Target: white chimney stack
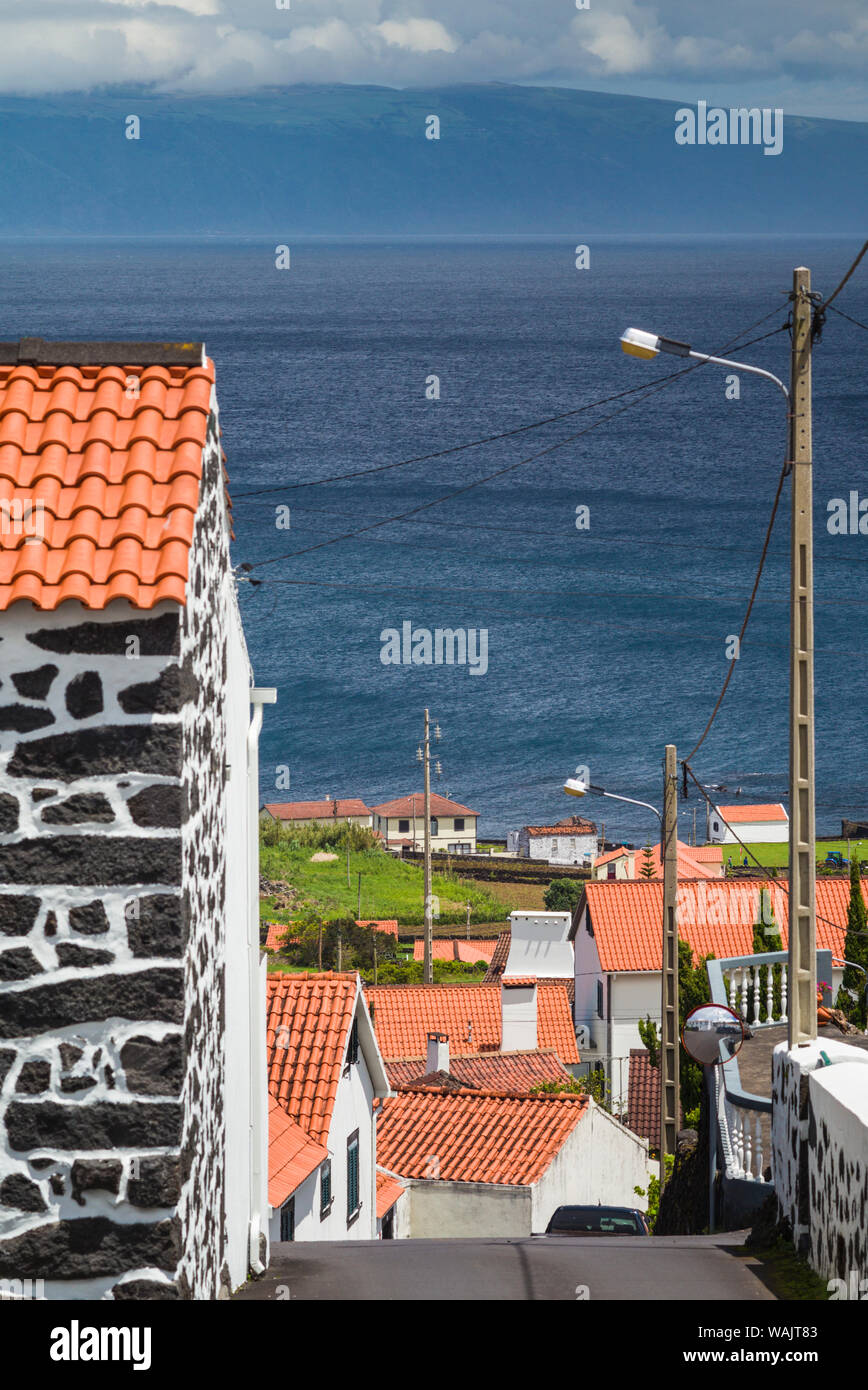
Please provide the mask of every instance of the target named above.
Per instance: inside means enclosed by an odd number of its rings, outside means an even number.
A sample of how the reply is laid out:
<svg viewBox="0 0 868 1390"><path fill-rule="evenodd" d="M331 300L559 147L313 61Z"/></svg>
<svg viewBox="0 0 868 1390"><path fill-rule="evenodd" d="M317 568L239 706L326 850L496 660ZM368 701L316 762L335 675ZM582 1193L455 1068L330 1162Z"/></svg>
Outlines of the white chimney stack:
<svg viewBox="0 0 868 1390"><path fill-rule="evenodd" d="M428 1032L427 1037L426 1068L426 1075L441 1071L449 1073L449 1050L448 1035L441 1032Z"/></svg>
<svg viewBox="0 0 868 1390"><path fill-rule="evenodd" d="M501 1037L501 1051L535 1050L538 1045L537 1012L537 977L527 976L503 977L501 983L502 1026Z"/></svg>

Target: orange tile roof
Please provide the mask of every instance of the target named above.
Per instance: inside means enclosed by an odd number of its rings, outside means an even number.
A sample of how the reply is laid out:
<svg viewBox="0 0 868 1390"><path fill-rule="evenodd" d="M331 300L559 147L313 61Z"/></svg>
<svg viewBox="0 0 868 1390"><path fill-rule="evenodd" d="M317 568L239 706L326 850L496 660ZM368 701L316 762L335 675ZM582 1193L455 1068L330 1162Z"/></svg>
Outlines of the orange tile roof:
<svg viewBox="0 0 868 1390"><path fill-rule="evenodd" d="M720 806L716 808L724 820L733 823L747 823L759 821L776 822L783 822L788 820L786 811L781 803L761 804L752 805L740 804L732 806Z"/></svg>
<svg viewBox="0 0 868 1390"><path fill-rule="evenodd" d="M536 837L544 835L571 836L597 834L596 824L582 817L572 816L551 825L525 826L529 836Z"/></svg>
<svg viewBox="0 0 868 1390"><path fill-rule="evenodd" d="M87 608L102 609L114 599L126 599L139 609L150 609L163 598L185 603L189 556L199 495L214 376L214 364L209 359L201 366L56 366L0 365L0 502L35 508L39 529L23 536L0 527L0 610L23 599L46 611L67 600L80 600ZM130 375L139 381L137 396L126 391Z"/></svg>
<svg viewBox="0 0 868 1390"><path fill-rule="evenodd" d="M498 1094L487 1091L447 1091L435 1089L407 1090L384 1100L378 1112L377 1139L378 1160L389 1170L407 1178L421 1178L484 1183L530 1185L542 1176L588 1109L587 1096L534 1097Z"/></svg>
<svg viewBox="0 0 868 1390"><path fill-rule="evenodd" d="M496 939L484 940L485 939L468 940L457 938L448 938L433 940L433 960L456 960L468 963L477 963L491 960L497 943ZM424 941L416 940L414 944L414 960L421 962L424 958Z"/></svg>
<svg viewBox="0 0 868 1390"><path fill-rule="evenodd" d="M723 848L721 845L706 845L704 846L687 846L686 849L691 858L701 863L715 863L722 866Z"/></svg>
<svg viewBox="0 0 868 1390"><path fill-rule="evenodd" d="M351 798L346 799L309 801L293 803L266 803L264 807L274 818L281 820L322 819L328 820L370 815L370 810L362 800Z"/></svg>
<svg viewBox="0 0 868 1390"><path fill-rule="evenodd" d="M771 906L785 949L788 943L788 896L780 880L703 880L678 882L677 907L679 937L689 943L697 960L711 954L719 959L753 952L753 923L757 920L760 889L769 889ZM601 965L603 971L659 971L661 967L662 881L628 880L586 883L585 891ZM839 957L843 951L849 892L847 879L816 879L817 941L819 949L830 949ZM862 894L866 899L866 881L862 881Z"/></svg>
<svg viewBox="0 0 868 1390"><path fill-rule="evenodd" d="M660 1067L651 1067L647 1049L630 1049L629 1062L628 1105L627 1127L640 1136L648 1140L652 1149L659 1150L661 1118ZM679 1127L682 1123L683 1113L679 1102Z"/></svg>
<svg viewBox="0 0 868 1390"><path fill-rule="evenodd" d="M620 846L615 849L598 856L593 860L593 867L597 867L601 865L626 856L629 857L638 851L628 849L626 846Z"/></svg>
<svg viewBox="0 0 868 1390"><path fill-rule="evenodd" d="M424 794L418 793L381 804L372 808L374 812L383 817L420 817L424 818ZM432 816L462 816L477 817L479 813L433 792L430 795L430 809Z"/></svg>
<svg viewBox="0 0 868 1390"><path fill-rule="evenodd" d="M507 1093L526 1091L543 1082L568 1079L570 1075L553 1049L482 1053L450 1058L449 1075L456 1083L468 1088ZM426 1058L396 1060L386 1064L387 1075L393 1089L414 1085L425 1078Z"/></svg>
<svg viewBox="0 0 868 1390"><path fill-rule="evenodd" d="M326 1143L339 1081L346 1057L349 1031L355 1013L358 979L355 974L327 972L322 974L270 974L267 978L267 1011L266 1040L269 1089L292 1119L301 1125L315 1141Z"/></svg>
<svg viewBox="0 0 868 1390"><path fill-rule="evenodd" d="M501 994L499 985L444 984L440 985L365 986L365 995L372 1010L377 1041L384 1059L425 1055L428 1031L440 1030L448 1034L451 1057L501 1049ZM537 989L538 1041L540 1048L554 1048L564 1064L575 1063L579 1060L566 983L561 982L540 982Z"/></svg>
<svg viewBox="0 0 868 1390"><path fill-rule="evenodd" d="M290 1118L273 1096L269 1096L268 1115L269 1130L268 1153L268 1201L273 1208L279 1207L328 1156L328 1150L311 1138L309 1134Z"/></svg>
<svg viewBox="0 0 868 1390"><path fill-rule="evenodd" d="M365 926L370 927L385 934L391 935L397 937L398 933L398 919L356 919L356 925L361 927Z"/></svg>
<svg viewBox="0 0 868 1390"><path fill-rule="evenodd" d="M265 950L276 951L280 951L283 946L283 938L288 934L292 934L293 928L285 923L273 922L267 924L267 933L265 945Z"/></svg>
<svg viewBox="0 0 868 1390"><path fill-rule="evenodd" d="M404 1185L397 1179L382 1171L378 1168L376 1175L376 1213L377 1219L382 1219L395 1204L405 1191Z"/></svg>

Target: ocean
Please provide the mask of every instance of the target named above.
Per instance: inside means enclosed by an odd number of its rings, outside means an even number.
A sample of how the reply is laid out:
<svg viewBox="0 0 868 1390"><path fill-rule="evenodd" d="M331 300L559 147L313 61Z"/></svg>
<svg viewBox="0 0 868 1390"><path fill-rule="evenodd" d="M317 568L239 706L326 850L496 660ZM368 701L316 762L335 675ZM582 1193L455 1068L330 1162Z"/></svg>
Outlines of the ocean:
<svg viewBox="0 0 868 1390"><path fill-rule="evenodd" d="M752 585L785 450L785 401L769 382L705 366L667 387L459 452L442 451L569 412L679 369L675 357L645 363L623 356L617 340L627 325L650 329L713 353L738 335L743 342L785 323L793 266L810 265L815 289L831 292L856 250L851 238L593 238L587 268L576 269L576 239L288 239L290 268L276 269L275 241L4 241L3 337L203 339L214 360L236 535L233 563L254 565L238 587L256 684L278 687L278 704L266 709L261 745L262 800L362 797L369 805L422 788L417 753L426 705L441 732L432 787L478 812L482 837L578 812L605 824L606 839L642 842L658 829L653 814L612 801L567 799L561 785L580 766L605 789L661 805L663 747L673 741L682 756L696 744L717 698ZM868 535L830 533L828 503L867 495L864 330L831 312L814 356L817 833L838 834L842 817L868 818L866 700L868 669ZM723 707L693 764L722 800L787 800L789 492L787 481L756 606ZM425 657L425 632L462 630L477 656L475 664L383 664L384 645L408 623ZM744 360L788 378L788 334L780 332L744 349ZM630 401L630 407L565 445L450 499L446 495L558 443ZM835 305L868 322L868 273L862 266ZM679 807L682 839L705 825L704 805L694 791ZM316 480L434 454L442 455L367 476L311 487ZM439 499L443 502L355 537L325 542Z"/></svg>

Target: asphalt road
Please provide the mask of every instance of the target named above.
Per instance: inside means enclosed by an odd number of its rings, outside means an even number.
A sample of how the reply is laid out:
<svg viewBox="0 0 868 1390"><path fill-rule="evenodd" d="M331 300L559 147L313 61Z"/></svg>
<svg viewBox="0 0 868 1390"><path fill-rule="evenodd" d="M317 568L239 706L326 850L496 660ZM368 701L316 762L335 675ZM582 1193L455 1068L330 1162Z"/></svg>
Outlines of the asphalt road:
<svg viewBox="0 0 868 1390"><path fill-rule="evenodd" d="M732 1252L743 1243L746 1233L728 1233L717 1237L539 1237L509 1239L357 1241L326 1243L285 1243L272 1246L272 1262L266 1274L234 1295L235 1300L372 1301L466 1301L641 1300L757 1301L774 1299L759 1276L761 1265Z"/></svg>

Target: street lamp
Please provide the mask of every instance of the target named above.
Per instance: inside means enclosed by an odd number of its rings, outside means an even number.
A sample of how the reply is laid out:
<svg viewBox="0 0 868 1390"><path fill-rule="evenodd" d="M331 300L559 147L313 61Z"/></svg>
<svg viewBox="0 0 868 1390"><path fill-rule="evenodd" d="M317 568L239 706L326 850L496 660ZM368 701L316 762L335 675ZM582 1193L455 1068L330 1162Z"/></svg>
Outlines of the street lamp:
<svg viewBox="0 0 868 1390"><path fill-rule="evenodd" d="M578 778L568 778L565 783L563 789L566 794L576 797L582 797L590 793L641 806L654 812L662 826L662 814L658 809L649 803L621 795L608 792L601 788L585 782Z"/></svg>
<svg viewBox="0 0 868 1390"><path fill-rule="evenodd" d="M774 374L747 364L694 351L689 344L630 327L620 338L625 354L649 360L661 353L732 368L769 379L780 389L787 403L787 469L792 477L790 563L789 892L790 915L788 961L790 977L788 1031L788 1047L805 1046L817 1038L816 1003L816 923L815 878L816 869L814 725L812 501L812 402L811 359L814 330L814 305L810 270L800 266L793 271L790 390Z"/></svg>
<svg viewBox="0 0 868 1390"><path fill-rule="evenodd" d="M626 354L642 359L649 360L662 353L689 358L697 361L734 368L738 370L763 377L773 382L784 394L785 399L789 402L789 391L782 381L772 373L749 364L694 351L690 345L679 341L634 328L628 328L620 338L622 349Z"/></svg>

